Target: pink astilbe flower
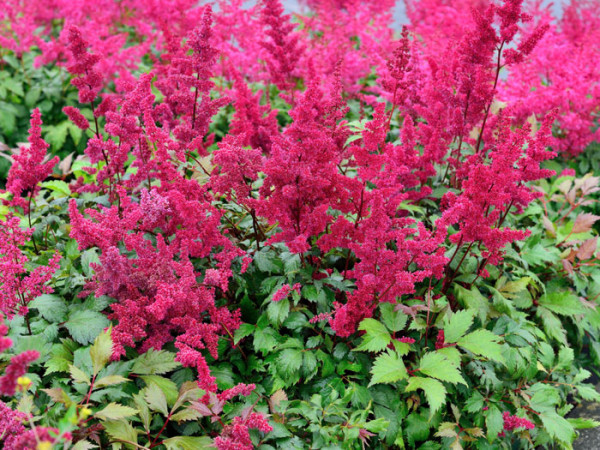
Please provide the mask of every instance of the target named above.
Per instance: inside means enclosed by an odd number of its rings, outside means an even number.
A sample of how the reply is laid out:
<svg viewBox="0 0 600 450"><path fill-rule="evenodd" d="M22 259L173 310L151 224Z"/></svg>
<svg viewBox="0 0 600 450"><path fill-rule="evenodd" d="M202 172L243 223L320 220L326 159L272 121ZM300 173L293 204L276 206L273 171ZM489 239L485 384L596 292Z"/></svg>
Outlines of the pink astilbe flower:
<svg viewBox="0 0 600 450"><path fill-rule="evenodd" d="M240 395L246 397L252 393L256 387L254 384L246 384L240 383L234 387L226 390L221 393L217 394L218 399L223 402L225 402L236 396Z"/></svg>
<svg viewBox="0 0 600 450"><path fill-rule="evenodd" d="M58 444L58 438L60 435L61 441L68 441L72 440L72 435L68 431L61 434L58 428L37 426L32 429L25 431L16 441L11 450L29 450L39 448L41 443Z"/></svg>
<svg viewBox="0 0 600 450"><path fill-rule="evenodd" d="M9 171L6 186L7 190L13 194L13 204L22 207L26 212L29 208L27 202L20 197L25 194L33 198L39 190L38 184L49 176L52 172L54 167L59 161L58 157L51 158L49 161L45 162L49 145L41 138L41 130L42 122L40 110L37 108L32 111L31 117L28 141L30 146L21 146L19 154L14 155L14 161Z"/></svg>
<svg viewBox="0 0 600 450"><path fill-rule="evenodd" d="M103 79L101 75L94 66L101 60L100 56L88 52L89 43L85 41L79 28L72 26L68 30L68 47L73 57L73 62L67 68L70 73L75 76L70 82L79 90L79 99L80 103L92 103L96 98L103 85Z"/></svg>
<svg viewBox="0 0 600 450"><path fill-rule="evenodd" d="M450 240L460 246L469 243L469 247L474 243L479 243L484 247L483 256L487 263L496 264L500 261L503 247L509 243L527 236L528 232L524 230L514 230L504 226L504 221L513 206L517 212L522 211L530 202L542 194L533 191L524 183L554 175L553 171L540 169L540 163L555 156L553 152L546 150L551 134L551 126L553 119L552 115L547 118L535 137L531 138L531 128L528 123L520 129L511 130L508 121L504 120L499 126L500 130L489 156L491 161L488 165L481 160L481 154L472 156L461 170L468 172L462 184L462 193L457 197L450 191L443 200L447 208L444 212L444 219L459 225L459 232L451 236Z"/></svg>
<svg viewBox="0 0 600 450"><path fill-rule="evenodd" d="M319 85L319 80L313 79L308 88L298 100L296 105L290 114L294 122L280 135L274 139L270 157L263 168L266 177L260 190L261 199L256 208L259 213L273 223L277 222L282 231L271 238L270 243L284 241L293 253L306 252L310 247L309 240L319 235L334 218L327 213L330 208L348 210L344 198L347 188L343 186L350 181L338 172L337 166L344 156L344 145L350 131L339 123L346 111L341 104L341 95L338 82L330 85L328 97Z"/></svg>
<svg viewBox="0 0 600 450"><path fill-rule="evenodd" d="M252 450L254 447L250 438L249 429L255 429L266 434L274 429L269 425L267 420L262 413L254 412L246 412L241 416L234 417L232 424L226 426L218 437L213 441L218 450Z"/></svg>
<svg viewBox="0 0 600 450"><path fill-rule="evenodd" d="M15 449L18 441L26 433L26 429L23 423L27 420L27 416L25 413L11 409L7 404L0 400L0 430L2 430L0 434L0 442L3 442L4 448L9 449Z"/></svg>
<svg viewBox="0 0 600 450"><path fill-rule="evenodd" d="M235 111L233 115L229 130L231 135L239 137L243 146L249 146L262 152L267 155L270 153L272 137L279 133L277 121L277 110L272 110L266 105L260 105L261 91L253 94L240 75L236 73L233 94Z"/></svg>
<svg viewBox="0 0 600 450"><path fill-rule="evenodd" d="M300 40L300 35L294 31L296 26L290 21L290 16L283 14L284 10L280 0L262 0L263 6L260 19L262 24L265 28L264 33L266 36L262 43L263 47L267 50L269 56L266 61L272 81L281 91L288 91L293 89L295 84L293 79L297 63L304 50Z"/></svg>
<svg viewBox="0 0 600 450"><path fill-rule="evenodd" d="M76 126L81 129L85 130L89 128L89 121L85 117L80 111L80 110L74 107L70 106L64 106L63 111Z"/></svg>
<svg viewBox="0 0 600 450"><path fill-rule="evenodd" d="M393 34L393 12L396 2L392 0L384 0L376 2L359 0L309 0L305 1L312 11L302 17L304 26L299 30L307 47L300 60L298 67L302 71L305 79L311 75L308 69L311 65L317 73L324 74L339 71L340 79L346 93L360 98L360 91L365 91L364 81L370 74L373 68L384 66L392 50ZM365 96L363 101L369 101L369 97Z"/></svg>
<svg viewBox="0 0 600 450"><path fill-rule="evenodd" d="M0 225L0 311L11 319L15 314L26 315L28 311L27 304L40 295L53 292L52 288L47 284L59 266L60 254L56 253L50 260L47 266L40 265L32 271L27 270L26 266L29 260L26 255L22 252L21 248L30 237L33 230L20 228L20 218L10 216Z"/></svg>
<svg viewBox="0 0 600 450"><path fill-rule="evenodd" d="M517 428L524 428L530 430L535 429L535 424L527 419L511 415L508 411L503 412L504 430L507 431L512 431Z"/></svg>
<svg viewBox="0 0 600 450"><path fill-rule="evenodd" d="M289 295L292 290L294 290L298 293L300 293L300 285L301 284L297 283L293 285L295 286L290 286L289 284L285 284L273 294L272 300L275 302L278 302L284 299Z"/></svg>

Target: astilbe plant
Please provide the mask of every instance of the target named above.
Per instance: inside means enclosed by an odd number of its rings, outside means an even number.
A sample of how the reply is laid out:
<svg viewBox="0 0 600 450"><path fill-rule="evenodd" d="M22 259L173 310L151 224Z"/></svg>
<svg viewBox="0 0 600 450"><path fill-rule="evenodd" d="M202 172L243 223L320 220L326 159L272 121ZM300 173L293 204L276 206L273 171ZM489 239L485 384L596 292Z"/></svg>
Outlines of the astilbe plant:
<svg viewBox="0 0 600 450"><path fill-rule="evenodd" d="M568 281L541 294L541 279L522 275L529 260L511 270L518 248L530 235L523 224L541 193L530 185L554 174L546 165L558 153L575 153L597 136L591 128L596 94L592 68L577 78L571 103L561 106L539 86L539 66L551 67L557 87L572 84L555 66L557 42L567 35L574 55L570 67L586 67L595 58L588 34L578 34L573 9L559 27L531 17L520 0L450 2L439 0L409 1L410 24L394 42L390 25L393 2L311 0L309 17L287 16L279 0L266 0L245 9L240 1L222 2L213 25L213 7L186 0L142 2L102 2L103 13L94 17L94 7L32 1L32 13L20 19L17 2L11 2L3 15L16 21L11 29L2 22L1 41L19 53L36 43L42 50L42 61L63 64L79 94L79 104L62 108L66 117L89 137L72 184L46 184L68 193L68 253L99 251L98 261L91 264L80 298L111 299L103 310L112 326L106 352L114 361L130 359L131 354L152 355L159 349L176 349L176 361L185 367L173 379L194 378L202 391L178 419L219 423L209 431L218 449L250 448L274 426L267 416L264 393L271 390L268 406L281 428L309 428L316 447L336 444L339 436L364 443L383 430L369 421L371 396L401 399L385 421L396 420L400 437L386 437L386 445L416 444L409 423L423 423L457 444L483 438L484 419L490 446L500 439L533 439L543 446L559 401L540 411L533 398L553 383L585 393L584 374L570 373L568 350L557 355L534 328L558 322L554 313L577 318L581 310ZM33 270L24 249L33 230L22 228L18 214L29 215L57 161L47 161L39 110L33 111L29 144L16 157L7 182L9 212L0 231L0 308L7 316L26 315L29 302L52 291L49 281L60 266L58 253ZM594 261L595 239L585 234L584 241L559 242L563 271L573 278ZM331 425L315 424L307 398L325 414L324 399L330 396L336 412L342 403L362 410L331 421L334 439L319 434ZM0 390L9 396L37 353L15 355L0 383ZM232 357L231 369L238 379L265 377L264 384L238 383L224 391L213 367L224 353ZM4 440L12 446L20 433L30 446L37 437L21 425L25 416L6 407ZM155 438L145 425L150 447L160 445L159 436L175 422L173 412L152 399L166 418ZM75 385L90 385L82 405L90 401L98 373L87 379L66 363ZM258 398L253 406L231 410L226 403L238 396ZM572 333L595 339L594 315ZM66 21L62 32L52 34L49 25L59 13ZM245 355L240 339L255 333L251 356ZM135 72L142 57L153 66L147 73ZM38 429L37 439L53 438L55 431ZM449 396L470 415L462 421ZM47 204L47 211L67 204L65 198ZM548 341L566 339L566 333L548 333ZM517 370L524 358L540 365ZM568 306L551 303L561 296L570 298ZM468 402L460 384L473 387ZM43 34L26 37L40 24ZM545 221L547 234L558 233ZM111 433L107 412L102 422ZM569 437L548 434L564 443ZM594 9L581 6L583 17ZM358 383L370 378L368 389ZM152 398L149 384L143 396Z"/></svg>
<svg viewBox="0 0 600 450"><path fill-rule="evenodd" d="M191 33L185 48L177 50L167 66L158 72L156 86L164 92L164 103L154 105L150 75L143 75L133 89L106 112L106 132L118 141L104 139L97 129L95 138L90 140L87 151L93 163L107 163L97 175L100 190L108 188L113 203L110 207L86 210L87 218L81 214L74 199L69 206L72 227L71 236L77 240L81 249L95 247L101 250L100 262L93 280L84 292L93 292L96 296L107 295L117 300L109 317L118 323L113 331L113 358L125 355L125 347L139 347L140 352L161 348L176 336L175 345L179 351L177 358L182 364L197 369L199 386L208 391L215 391L217 386L201 350L206 350L214 359L218 358L218 341L221 335L231 335L240 325L239 313L216 305L215 296L228 290L232 259L242 255L219 230L221 213L213 206L211 192L177 169L192 152L203 154L209 118L224 100L211 100L209 94L212 83L207 80L216 52L210 45L211 9L207 7L203 16L203 26ZM137 158L131 166L137 168L137 175L125 179L123 155L131 153ZM211 262L199 273L196 260ZM191 56L185 55L188 49L194 50ZM88 58L86 49L80 53Z"/></svg>

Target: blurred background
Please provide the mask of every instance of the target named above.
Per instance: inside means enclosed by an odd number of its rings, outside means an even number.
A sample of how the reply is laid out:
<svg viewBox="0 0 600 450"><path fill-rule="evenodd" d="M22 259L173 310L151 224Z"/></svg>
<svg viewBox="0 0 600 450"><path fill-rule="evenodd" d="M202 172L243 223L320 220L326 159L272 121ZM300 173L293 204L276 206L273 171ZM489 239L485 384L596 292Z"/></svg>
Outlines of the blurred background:
<svg viewBox="0 0 600 450"><path fill-rule="evenodd" d="M397 0L394 15L396 25L400 26L409 22L406 17L404 0ZM553 1L549 0L543 0L542 5L550 5L555 13L555 17L559 17L562 12L562 5L566 3L569 0L557 0ZM282 0L282 2L287 11L292 12L300 11L302 8L301 2L297 0Z"/></svg>

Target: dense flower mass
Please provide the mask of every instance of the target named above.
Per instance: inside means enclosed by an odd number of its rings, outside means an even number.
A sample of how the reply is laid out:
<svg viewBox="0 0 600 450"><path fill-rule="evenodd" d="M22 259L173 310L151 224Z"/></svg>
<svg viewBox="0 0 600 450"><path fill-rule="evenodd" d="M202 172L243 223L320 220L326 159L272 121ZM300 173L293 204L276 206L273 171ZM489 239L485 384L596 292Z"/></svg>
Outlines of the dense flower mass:
<svg viewBox="0 0 600 450"><path fill-rule="evenodd" d="M125 445L138 447L248 449L258 446L337 448L341 441L376 448L457 448L560 443L568 448L573 433L550 431L548 424L567 424L560 403L576 390L583 399L600 399L580 384L587 376L575 368L576 351L566 346L570 339L590 339L591 357L600 360L599 282L595 199L598 177L577 175L599 167L595 158L583 169L571 160L600 138L598 115L600 111L600 8L592 2L573 0L558 20L540 2L519 0L406 0L409 23L400 30L393 27L393 0L303 0L304 13L288 14L280 0L241 1L135 0L88 2L9 0L0 13L0 62L18 73L31 53L39 70L58 70L60 105L42 99L51 91L0 81L0 111L31 112L28 144L10 151L11 165L0 198L0 311L11 323L0 326L0 351L11 349L13 335L23 340L0 376L0 395L18 399L0 403L0 439L8 449ZM27 424L47 413L60 427ZM44 369L30 379L23 377L37 359ZM505 402L531 416L533 421L509 414ZM0 136L11 136L12 121L0 120ZM563 330L560 323L575 318L574 329ZM45 388L29 400L27 389ZM68 378L47 384L58 372Z"/></svg>

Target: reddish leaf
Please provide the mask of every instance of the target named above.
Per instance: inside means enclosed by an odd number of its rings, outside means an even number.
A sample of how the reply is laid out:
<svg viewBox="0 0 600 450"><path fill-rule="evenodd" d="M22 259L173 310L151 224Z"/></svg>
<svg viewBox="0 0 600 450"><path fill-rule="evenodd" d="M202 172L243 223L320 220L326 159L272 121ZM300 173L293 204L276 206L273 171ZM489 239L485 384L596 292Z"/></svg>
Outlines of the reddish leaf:
<svg viewBox="0 0 600 450"><path fill-rule="evenodd" d="M574 274L574 270L572 265L571 262L565 259L562 260L563 267L568 274L572 275Z"/></svg>
<svg viewBox="0 0 600 450"><path fill-rule="evenodd" d="M577 217L573 226L572 233L575 234L590 231L593 225L600 217L589 213L585 213L577 216Z"/></svg>
<svg viewBox="0 0 600 450"><path fill-rule="evenodd" d="M581 260L585 260L593 257L594 253L596 252L597 246L597 242L598 238L596 237L587 240L582 243L577 252L577 257Z"/></svg>

